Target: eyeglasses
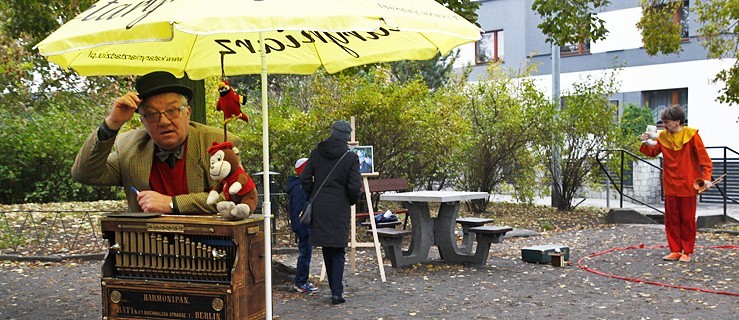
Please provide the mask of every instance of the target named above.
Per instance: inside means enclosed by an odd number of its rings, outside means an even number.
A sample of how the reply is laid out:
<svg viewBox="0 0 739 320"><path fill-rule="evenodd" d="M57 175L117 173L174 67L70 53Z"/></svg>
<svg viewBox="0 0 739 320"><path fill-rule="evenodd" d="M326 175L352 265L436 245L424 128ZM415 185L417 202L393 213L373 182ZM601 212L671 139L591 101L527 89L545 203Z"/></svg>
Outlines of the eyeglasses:
<svg viewBox="0 0 739 320"><path fill-rule="evenodd" d="M157 111L146 113L141 113L141 118L149 123L156 123L161 119L160 115L164 115L169 120L174 120L180 116L182 110L186 108L184 104L182 107L176 108L168 109L163 112L157 112Z"/></svg>

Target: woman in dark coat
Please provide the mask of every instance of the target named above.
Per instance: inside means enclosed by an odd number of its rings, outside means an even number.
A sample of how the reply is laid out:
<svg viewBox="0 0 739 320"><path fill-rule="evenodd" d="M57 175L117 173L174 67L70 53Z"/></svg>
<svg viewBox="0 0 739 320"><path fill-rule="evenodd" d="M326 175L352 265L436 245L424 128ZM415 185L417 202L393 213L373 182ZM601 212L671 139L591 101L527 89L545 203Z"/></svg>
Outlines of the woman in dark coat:
<svg viewBox="0 0 739 320"><path fill-rule="evenodd" d="M350 229L350 209L357 201L360 195L362 182L357 154L349 151L347 142L350 138L352 128L348 122L342 120L333 123L331 136L318 144L316 148L311 152L306 166L300 175L301 184L303 188L313 201L311 231L311 244L315 246L321 246L332 296L332 304L338 304L345 302L343 295L343 280L345 257L345 251L348 241ZM324 180L327 180L316 196L315 194ZM331 176L326 179L330 171L338 163Z"/></svg>

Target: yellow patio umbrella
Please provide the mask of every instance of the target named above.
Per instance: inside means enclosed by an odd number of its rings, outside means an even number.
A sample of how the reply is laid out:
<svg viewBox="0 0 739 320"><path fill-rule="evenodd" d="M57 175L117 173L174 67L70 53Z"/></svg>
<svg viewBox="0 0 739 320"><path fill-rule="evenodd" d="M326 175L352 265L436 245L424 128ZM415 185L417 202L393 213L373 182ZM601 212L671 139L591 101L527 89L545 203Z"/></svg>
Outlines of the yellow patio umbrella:
<svg viewBox="0 0 739 320"><path fill-rule="evenodd" d="M141 75L154 71L167 71L179 77L185 75L194 80L222 74L222 55L225 61L223 71L226 75L262 74L263 158L263 172L269 172L267 74L310 74L323 66L330 74L354 66L371 63L404 60L424 60L449 51L460 45L478 40L481 29L433 0L335 0L184 0L174 1L102 0L61 27L36 46L40 53L53 63L84 76L107 75ZM266 266L266 293L267 317L271 319L271 242L265 240ZM265 238L270 239L269 175L265 174L263 202Z"/></svg>
<svg viewBox="0 0 739 320"><path fill-rule="evenodd" d="M180 77L187 73L188 77L196 80L221 74L221 52L225 53L225 75L261 74L260 35L264 35L269 74L310 74L322 66L331 73L362 64L402 60L423 60L432 58L437 53L445 54L461 44L479 39L481 30L433 0L406 0L402 1L380 0L308 0L220 1L213 3L207 0L166 2L148 9L129 9L124 2L140 3L134 0L107 1L103 0L61 27L37 45L38 51L51 62L82 75L142 75L152 71L168 71Z"/></svg>

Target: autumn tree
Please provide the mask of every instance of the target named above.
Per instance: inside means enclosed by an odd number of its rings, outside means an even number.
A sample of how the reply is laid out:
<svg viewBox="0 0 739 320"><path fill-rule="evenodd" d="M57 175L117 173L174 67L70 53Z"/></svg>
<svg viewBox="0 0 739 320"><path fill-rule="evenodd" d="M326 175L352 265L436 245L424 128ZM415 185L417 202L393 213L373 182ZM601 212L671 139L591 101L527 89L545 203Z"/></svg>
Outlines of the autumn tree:
<svg viewBox="0 0 739 320"><path fill-rule="evenodd" d="M462 144L465 137L460 134L460 129L464 124L461 112L463 101L446 94L446 90L431 91L420 79L405 83L389 81L388 69L378 68L373 73L360 77L336 77L319 80L313 87L312 107L306 116L315 120L315 125L322 134L318 136L324 139L328 132L331 121L338 119L348 119L352 116L356 116L357 129L356 138L360 143L374 146L375 170L385 177L405 177L414 187L424 189L434 189L452 185L452 180L458 176L453 167L452 149ZM458 92L463 89L456 88L450 91Z"/></svg>
<svg viewBox="0 0 739 320"><path fill-rule="evenodd" d="M610 4L610 0L570 0L566 1L556 0L534 0L532 8L543 20L537 27L547 36L547 42L553 43L559 46L574 43L584 43L590 41L596 41L604 39L608 31L605 27L605 22L595 14L597 9L606 7Z"/></svg>
<svg viewBox="0 0 739 320"><path fill-rule="evenodd" d="M538 26L547 37L546 41L558 46L563 46L573 43L596 42L605 38L608 31L605 27L605 22L594 13L600 8L604 8L611 3L607 0L571 0L567 1L549 0L534 0L532 8L543 20ZM589 172L589 160L580 157L587 157L595 155L589 152L574 154L568 154L567 143L561 140L581 134L573 130L581 130L585 128L565 127L568 131L564 137L557 137L561 132L554 132L555 137L549 152L549 166L548 171L552 184L552 205L561 210L568 210L572 208L571 201L575 193L582 185L582 181ZM569 110L564 111L557 105L555 120L567 119ZM574 97L583 98L583 94L578 94ZM568 157L561 162L561 155ZM588 111L598 111L588 107ZM559 74L552 74L554 78ZM573 173L575 176L566 176ZM555 104L560 104L559 100Z"/></svg>
<svg viewBox="0 0 739 320"><path fill-rule="evenodd" d="M443 56L439 55L431 59L416 61L408 60L389 63L392 71L390 75L395 81L406 82L410 82L414 81L418 78L425 82L426 86L433 90L437 89L446 84L450 77L457 56L453 51ZM435 0L439 3L450 9L471 23L479 25L477 22L477 9L479 9L479 2L470 0Z"/></svg>
<svg viewBox="0 0 739 320"><path fill-rule="evenodd" d="M596 157L601 150L615 147L621 138L620 130L617 125L617 107L609 102L608 97L617 91L617 83L615 79L616 71L612 71L601 78L587 77L574 83L571 89L563 92L564 105L550 128L550 132L554 135L553 143L561 152L562 157L561 166L561 184L554 184L558 189L556 194L560 195L561 199L557 206L559 210L569 211L575 208L577 204L573 205L572 201L579 190L590 182L595 182L598 176ZM552 171L553 165L548 165L550 177L555 175ZM550 154L548 158L550 162L555 158Z"/></svg>
<svg viewBox="0 0 739 320"><path fill-rule="evenodd" d="M605 27L604 22L595 15L598 9L607 7L611 2L607 0L571 0L567 1L551 0L535 0L532 8L543 18L543 22L538 25L551 42L559 45L582 42L587 40L596 41L604 38L608 31ZM739 59L739 4L736 0L695 0L689 2L689 11L701 25L696 34L707 51L707 58L728 58ZM642 8L642 16L637 26L641 31L646 52L650 55L678 53L682 51L682 29L679 23L674 20L675 12L683 9L688 1L676 0L640 0ZM718 101L730 104L739 104L739 61L738 59L731 68L719 72L713 81L724 83Z"/></svg>
<svg viewBox="0 0 739 320"><path fill-rule="evenodd" d="M34 45L60 26L62 22L70 19L89 6L92 1L72 0L39 1L0 1L0 48L3 52L0 56L0 137L0 184L0 202L7 203L105 199L116 198L117 189L111 188L100 188L85 186L74 181L69 170L79 147L84 139L105 118L101 106L107 107L120 88L112 78L89 78L79 77L50 64L32 49Z"/></svg>
<svg viewBox="0 0 739 320"><path fill-rule="evenodd" d="M18 99L33 88L39 93L31 101L39 102L39 106L47 104L46 97L52 95L54 91L63 90L75 91L85 94L104 94L117 88L112 78L98 77L89 79L77 76L70 72L66 72L46 61L41 55L34 53L33 47L63 24L91 6L94 1L88 0L31 0L29 1L8 1L0 2L0 41L5 49L0 66L12 64L10 68L0 69L4 79L0 83L0 94L11 94L7 97ZM17 104L23 104L26 100L15 100Z"/></svg>
<svg viewBox="0 0 739 320"><path fill-rule="evenodd" d="M739 59L739 3L735 0L696 0L690 2L690 12L702 26L697 31L697 36L701 39L701 43L707 50L707 58L728 58ZM680 26L673 21L674 12L683 8L686 2L673 0L641 0L643 14L637 26L641 30L645 48L650 55L679 53L682 49L682 38ZM724 84L717 101L730 104L739 104L739 60L736 60L731 68L719 72L713 80Z"/></svg>
<svg viewBox="0 0 739 320"><path fill-rule="evenodd" d="M464 190L491 192L500 191L501 187L509 183L514 186L514 197L521 201L531 203L538 192L537 173L543 171L544 155L541 150L551 143L551 138L542 132L548 132L553 118L554 110L544 94L537 89L532 79L528 77L534 69L534 65L520 71L510 70L495 62L489 66L485 80L469 84L462 93L465 98L462 109L467 123L467 131L461 147L455 149L462 165L460 172L461 176L458 187ZM471 201L473 211L484 211L488 203L487 199L483 201Z"/></svg>

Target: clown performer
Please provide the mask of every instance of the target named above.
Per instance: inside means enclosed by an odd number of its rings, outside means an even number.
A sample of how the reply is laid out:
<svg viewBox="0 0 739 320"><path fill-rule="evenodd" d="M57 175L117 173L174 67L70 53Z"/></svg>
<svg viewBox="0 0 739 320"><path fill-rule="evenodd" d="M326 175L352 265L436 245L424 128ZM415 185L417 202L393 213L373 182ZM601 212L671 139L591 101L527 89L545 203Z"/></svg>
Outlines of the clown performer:
<svg viewBox="0 0 739 320"><path fill-rule="evenodd" d="M697 129L684 126L686 119L686 114L680 106L673 106L661 111L659 116L665 130L659 132L656 145L652 146L646 143L642 144L640 151L647 156L656 157L661 153L663 157L663 178L665 215L664 213L665 228L670 252L662 260L671 261L689 262L694 251L696 236L696 211L698 190L693 187L693 182L697 179L702 179L706 189L711 187L712 163ZM648 141L649 135L644 132L641 137L642 141Z"/></svg>

